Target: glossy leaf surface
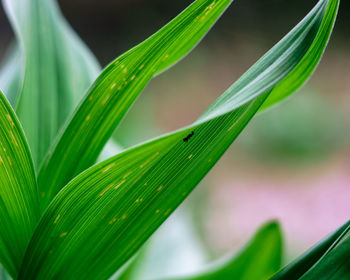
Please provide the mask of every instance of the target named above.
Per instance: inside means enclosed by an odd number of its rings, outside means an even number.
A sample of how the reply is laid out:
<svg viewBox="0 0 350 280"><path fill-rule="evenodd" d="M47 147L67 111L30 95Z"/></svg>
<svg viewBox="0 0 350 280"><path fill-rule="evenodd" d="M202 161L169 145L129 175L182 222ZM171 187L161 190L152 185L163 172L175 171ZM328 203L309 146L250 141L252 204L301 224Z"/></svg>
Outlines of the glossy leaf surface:
<svg viewBox="0 0 350 280"><path fill-rule="evenodd" d="M115 60L106 68L90 89L87 96L76 112L51 154L46 160L40 171L38 180L40 191L43 196L43 205L46 206L62 187L77 174L94 164L98 156L115 129L151 78L172 65L190 51L206 33L230 4L233 0L197 0L176 18L158 32L142 43Z"/></svg>
<svg viewBox="0 0 350 280"><path fill-rule="evenodd" d="M96 77L100 68L91 54L71 29L61 14L55 0L3 0L6 11L16 35L21 54L23 67L17 70L21 70L20 91L14 100L17 114L23 126L31 148L35 164L39 166L42 160L55 138L61 126L67 119L81 98L84 92ZM11 68L11 64L7 67Z"/></svg>
<svg viewBox="0 0 350 280"><path fill-rule="evenodd" d="M21 127L13 110L3 94L0 91L0 261L13 277L17 275L26 249L40 216L38 195L33 165L28 146Z"/></svg>

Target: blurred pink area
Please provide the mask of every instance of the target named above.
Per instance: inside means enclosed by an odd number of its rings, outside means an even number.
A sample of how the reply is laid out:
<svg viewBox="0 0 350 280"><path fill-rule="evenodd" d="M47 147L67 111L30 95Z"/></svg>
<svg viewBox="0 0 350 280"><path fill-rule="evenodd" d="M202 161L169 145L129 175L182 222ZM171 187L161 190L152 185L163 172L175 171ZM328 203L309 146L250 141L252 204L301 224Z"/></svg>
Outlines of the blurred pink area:
<svg viewBox="0 0 350 280"><path fill-rule="evenodd" d="M278 219L282 225L287 245L288 255L298 255L344 223L350 218L350 173L344 160L338 159L333 165L311 170L295 170L291 172L282 172L271 167L268 172L262 169L256 170L249 168L239 174L245 168L240 167L230 174L226 172L219 177L215 176L217 181L210 183L217 186L211 190L211 208L216 210L210 211L207 226L209 230L210 242L221 248L237 247L237 244L243 244L258 227L269 219ZM251 171L249 176L247 170Z"/></svg>

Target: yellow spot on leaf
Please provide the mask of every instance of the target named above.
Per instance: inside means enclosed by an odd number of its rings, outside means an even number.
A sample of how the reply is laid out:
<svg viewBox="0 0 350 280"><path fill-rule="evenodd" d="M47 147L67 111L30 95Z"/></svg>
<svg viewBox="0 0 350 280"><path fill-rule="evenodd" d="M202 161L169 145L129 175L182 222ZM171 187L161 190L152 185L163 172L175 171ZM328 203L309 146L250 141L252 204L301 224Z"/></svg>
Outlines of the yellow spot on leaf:
<svg viewBox="0 0 350 280"><path fill-rule="evenodd" d="M123 220L127 218L127 215L125 214L123 214L122 218Z"/></svg>
<svg viewBox="0 0 350 280"><path fill-rule="evenodd" d="M236 123L235 123L227 130L229 131L233 129L236 125Z"/></svg>
<svg viewBox="0 0 350 280"><path fill-rule="evenodd" d="M124 179L128 177L132 172L131 171L127 173L123 176Z"/></svg>
<svg viewBox="0 0 350 280"><path fill-rule="evenodd" d="M64 232L60 234L60 237L65 237L67 234L67 232Z"/></svg>
<svg viewBox="0 0 350 280"><path fill-rule="evenodd" d="M112 84L110 88L113 89L115 88L117 84L115 83L113 84Z"/></svg>
<svg viewBox="0 0 350 280"><path fill-rule="evenodd" d="M193 154L192 154L187 158L192 159L193 158Z"/></svg>
<svg viewBox="0 0 350 280"><path fill-rule="evenodd" d="M206 12L205 15L207 15L212 9L215 4L215 2L214 2L206 8Z"/></svg>
<svg viewBox="0 0 350 280"><path fill-rule="evenodd" d="M117 185L116 185L114 189L116 189L120 187L126 180L124 180L121 182Z"/></svg>
<svg viewBox="0 0 350 280"><path fill-rule="evenodd" d="M55 225L60 217L60 214L58 214L58 215L54 221L54 223Z"/></svg>
<svg viewBox="0 0 350 280"><path fill-rule="evenodd" d="M108 224L113 224L116 220L116 218L114 218L108 222L110 223Z"/></svg>
<svg viewBox="0 0 350 280"><path fill-rule="evenodd" d="M0 157L0 164L4 163L3 162L3 160L1 156Z"/></svg>
<svg viewBox="0 0 350 280"><path fill-rule="evenodd" d="M91 117L90 113L86 118L86 119L84 120L89 121Z"/></svg>
<svg viewBox="0 0 350 280"><path fill-rule="evenodd" d="M137 75L133 75L131 78L131 80L134 80L136 76Z"/></svg>
<svg viewBox="0 0 350 280"><path fill-rule="evenodd" d="M9 121L12 126L16 126L15 125L10 115L11 114L7 114L7 117Z"/></svg>
<svg viewBox="0 0 350 280"><path fill-rule="evenodd" d="M143 63L139 68L139 70L142 70L143 69L145 65Z"/></svg>
<svg viewBox="0 0 350 280"><path fill-rule="evenodd" d="M170 214L171 210L172 209L170 209L166 210L167 211L163 214L166 216Z"/></svg>
<svg viewBox="0 0 350 280"><path fill-rule="evenodd" d="M158 208L155 212L156 214L160 213L160 210Z"/></svg>
<svg viewBox="0 0 350 280"><path fill-rule="evenodd" d="M139 198L134 202L139 203L143 201L143 198Z"/></svg>
<svg viewBox="0 0 350 280"><path fill-rule="evenodd" d="M10 131L11 136L14 143L18 148L18 144L14 135L12 131Z"/></svg>
<svg viewBox="0 0 350 280"><path fill-rule="evenodd" d="M165 187L161 186L156 190L158 191L160 191Z"/></svg>
<svg viewBox="0 0 350 280"><path fill-rule="evenodd" d="M111 95L107 95L103 101L102 103L104 106L109 99L110 99Z"/></svg>
<svg viewBox="0 0 350 280"><path fill-rule="evenodd" d="M140 165L140 168L142 168L155 158L158 154L159 156L159 152L156 152L152 157L147 160L147 161Z"/></svg>
<svg viewBox="0 0 350 280"><path fill-rule="evenodd" d="M111 164L105 168L102 172L103 173L107 172L109 170L116 165L114 164L116 163L113 163Z"/></svg>
<svg viewBox="0 0 350 280"><path fill-rule="evenodd" d="M100 193L99 197L100 195L100 197L104 195L113 185L112 183L111 185L110 185L105 189L101 192L103 193Z"/></svg>

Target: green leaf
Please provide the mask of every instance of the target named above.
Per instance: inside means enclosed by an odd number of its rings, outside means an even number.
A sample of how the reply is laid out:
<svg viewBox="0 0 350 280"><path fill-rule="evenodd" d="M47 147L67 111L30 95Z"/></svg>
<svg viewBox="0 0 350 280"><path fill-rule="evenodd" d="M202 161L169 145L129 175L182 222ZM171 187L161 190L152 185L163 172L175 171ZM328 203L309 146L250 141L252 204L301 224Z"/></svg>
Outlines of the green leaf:
<svg viewBox="0 0 350 280"><path fill-rule="evenodd" d="M172 65L191 50L205 34L230 4L233 0L197 0L166 26L148 39L112 62L103 72L90 89L87 96L76 112L66 129L40 170L38 181L44 207L48 204L61 188L77 174L94 164L99 154L117 126L151 78Z"/></svg>
<svg viewBox="0 0 350 280"><path fill-rule="evenodd" d="M328 39L331 34L333 29L329 28L330 24L334 24L335 18L336 18L339 6L339 1L328 0L330 1L320 1L318 2L328 2L329 7L335 12L326 14L324 19L318 28L322 31L317 33L316 38L314 38L314 42L308 50L306 54L299 63L288 75L285 79L284 82L276 86L273 92L271 93L266 101L261 108L261 110L265 109L279 102L287 97L294 92L304 84L306 80L310 78L317 66L320 61L324 51L328 43ZM317 28L316 25L312 28ZM310 59L311 56L314 59Z"/></svg>
<svg viewBox="0 0 350 280"><path fill-rule="evenodd" d="M349 260L350 245L348 241L349 237L350 221L343 225L343 226L310 249L297 259L277 273L271 280L281 280L304 279L332 279L337 273L344 273L345 271L340 268L345 265L349 268L349 263L345 263ZM346 277L333 278L335 279L347 279ZM316 274L322 272L322 274L318 274L318 277L313 278Z"/></svg>
<svg viewBox="0 0 350 280"><path fill-rule="evenodd" d="M319 58L319 54L308 52L323 39L325 45L333 27L339 3L335 0L321 0L307 17L230 88L193 124L177 131L126 150L112 158L90 168L76 177L63 188L50 204L43 216L34 234L25 256L19 279L40 279L63 278L105 279L110 276L128 260L193 189L218 160L243 129L265 101L269 94L283 85L284 81L290 82L289 74L302 63ZM296 83L301 84L305 77L293 76ZM323 53L324 47L317 51ZM85 114L82 110L76 114ZM70 157L70 151L64 155Z"/></svg>
<svg viewBox="0 0 350 280"><path fill-rule="evenodd" d="M175 279L182 280L211 280L220 279L258 280L265 280L276 272L281 267L282 257L282 235L278 223L274 222L270 222L262 227L256 234L250 242L238 255L230 256L224 260L221 261L205 271L197 275Z"/></svg>
<svg viewBox="0 0 350 280"><path fill-rule="evenodd" d="M350 279L350 224L339 238L329 249L323 257L308 271L300 278L301 280L324 279Z"/></svg>
<svg viewBox="0 0 350 280"><path fill-rule="evenodd" d="M28 146L21 127L14 112L3 94L0 91L0 262L14 278L17 275L26 249L40 216L38 195L37 193L35 177L32 161Z"/></svg>
<svg viewBox="0 0 350 280"><path fill-rule="evenodd" d="M54 0L3 0L5 8L15 32L22 56L24 65L21 69L24 69L20 87L21 91L16 102L16 112L23 126L28 139L36 166L38 166L55 138L61 126L72 112L86 89L97 76L99 68L95 60L87 49L72 31L60 13Z"/></svg>

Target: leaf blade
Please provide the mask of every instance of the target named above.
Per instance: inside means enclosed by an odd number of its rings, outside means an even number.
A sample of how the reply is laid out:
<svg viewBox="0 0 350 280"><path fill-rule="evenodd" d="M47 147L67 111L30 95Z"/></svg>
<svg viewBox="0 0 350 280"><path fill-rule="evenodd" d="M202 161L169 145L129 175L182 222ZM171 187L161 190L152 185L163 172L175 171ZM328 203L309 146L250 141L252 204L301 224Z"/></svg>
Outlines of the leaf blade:
<svg viewBox="0 0 350 280"><path fill-rule="evenodd" d="M261 227L248 244L235 256L231 256L222 261L201 273L193 276L177 278L176 279L190 280L229 279L233 279L248 280L252 279L259 280L266 280L280 268L282 261L282 234L278 223L274 222L270 222Z"/></svg>
<svg viewBox="0 0 350 280"><path fill-rule="evenodd" d="M145 41L118 58L106 68L90 89L88 95L78 109L53 149L51 154L46 159L40 170L38 179L39 187L44 195L42 200L45 207L58 191L70 180L76 175L92 165L117 126L137 97L153 76L169 67L191 50L198 41L216 21L233 0L197 0L176 18L158 32Z"/></svg>
<svg viewBox="0 0 350 280"><path fill-rule="evenodd" d="M48 1L38 0L3 0L4 7L15 33L22 57L22 74L19 80L20 91L14 107L27 135L36 167L40 165L42 159L54 140L60 127L71 113L84 92L97 75L99 67L93 56L71 29L60 13L55 0Z"/></svg>
<svg viewBox="0 0 350 280"><path fill-rule="evenodd" d="M284 82L284 79L303 59L315 42L315 38L329 41L327 37L320 37L316 34L329 31L319 28L324 21L328 22L327 28L332 30L334 21L327 16L337 12L336 0L324 0L319 2L308 16L267 55L248 71L246 75L231 87L192 125L167 135L126 150L114 157L90 168L78 176L62 189L49 206L35 233L27 252L25 261L22 268L20 278L34 278L43 279L53 277L81 277L105 279L112 275L114 271L123 265L168 216L185 198L218 160L258 110L274 88ZM261 75L268 74L272 75L266 83L261 83ZM293 60L286 53L296 52ZM315 57L308 55L310 61ZM48 241L50 235L52 241Z"/></svg>
<svg viewBox="0 0 350 280"><path fill-rule="evenodd" d="M331 252L337 248L335 247L343 241L341 240L348 240L348 235L350 223L349 221L337 230L315 245L290 264L285 267L274 276L270 280L286 280L298 278L299 279L307 279L315 273L317 273L324 268L327 270L322 272L322 276L329 277L325 279L329 279L330 275L326 276L329 272L334 273L334 268L340 269L333 264L337 263L343 265L345 260L349 258L346 255L349 250L343 251L343 247L350 246L343 243L340 253L336 252L335 254ZM327 267L327 256L331 253L331 258L338 258L338 260L329 264L331 265ZM315 278L309 278L312 279L322 279L317 277ZM326 264L323 267L322 262Z"/></svg>
<svg viewBox="0 0 350 280"><path fill-rule="evenodd" d="M0 92L0 180L1 184L0 195L0 260L7 270L13 277L17 275L27 246L40 216L39 202L33 165L28 146L21 127L10 105L3 94Z"/></svg>

